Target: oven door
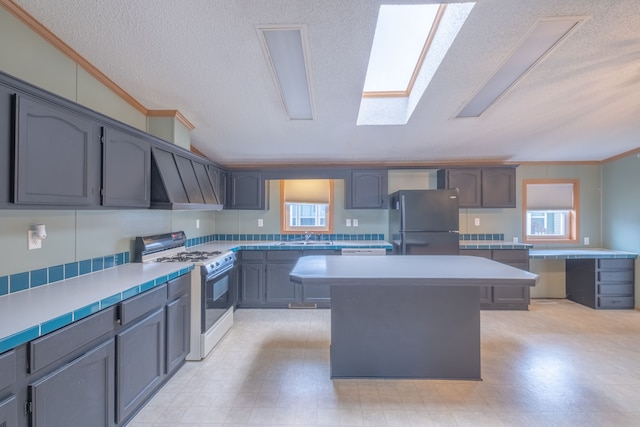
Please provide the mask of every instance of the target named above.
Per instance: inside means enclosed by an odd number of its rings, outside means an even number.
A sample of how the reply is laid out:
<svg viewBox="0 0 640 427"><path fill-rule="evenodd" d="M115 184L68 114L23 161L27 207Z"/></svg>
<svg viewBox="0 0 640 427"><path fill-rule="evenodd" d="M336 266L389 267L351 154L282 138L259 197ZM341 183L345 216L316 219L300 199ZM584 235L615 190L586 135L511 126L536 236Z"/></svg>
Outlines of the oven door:
<svg viewBox="0 0 640 427"><path fill-rule="evenodd" d="M229 308L234 306L236 298L235 295L235 286L233 286L234 274L234 269L233 266L223 272L219 272L215 276L203 277L202 281L203 283L201 307L202 311L201 321L202 333L208 331Z"/></svg>

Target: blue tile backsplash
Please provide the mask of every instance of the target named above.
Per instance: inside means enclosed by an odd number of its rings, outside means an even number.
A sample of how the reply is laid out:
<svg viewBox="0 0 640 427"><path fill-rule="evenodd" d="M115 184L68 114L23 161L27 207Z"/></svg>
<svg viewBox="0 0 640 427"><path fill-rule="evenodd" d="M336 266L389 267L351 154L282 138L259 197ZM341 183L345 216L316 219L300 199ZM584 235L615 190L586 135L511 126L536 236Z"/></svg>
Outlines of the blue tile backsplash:
<svg viewBox="0 0 640 427"><path fill-rule="evenodd" d="M85 274L103 270L109 268L128 263L130 258L128 252L121 253L59 265L49 267L25 272L18 273L7 276L0 276L0 296L40 286Z"/></svg>

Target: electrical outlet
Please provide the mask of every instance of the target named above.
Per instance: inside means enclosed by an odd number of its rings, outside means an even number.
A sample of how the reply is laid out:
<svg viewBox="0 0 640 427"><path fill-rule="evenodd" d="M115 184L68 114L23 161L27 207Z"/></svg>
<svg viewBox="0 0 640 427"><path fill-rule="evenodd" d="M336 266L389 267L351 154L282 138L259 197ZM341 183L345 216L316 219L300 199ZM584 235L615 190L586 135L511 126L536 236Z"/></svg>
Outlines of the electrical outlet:
<svg viewBox="0 0 640 427"><path fill-rule="evenodd" d="M351 219L346 219L346 227L351 227Z"/></svg>
<svg viewBox="0 0 640 427"><path fill-rule="evenodd" d="M353 219L353 227L358 227L358 219Z"/></svg>
<svg viewBox="0 0 640 427"><path fill-rule="evenodd" d="M584 245L589 245L590 243L590 238L588 237L584 237Z"/></svg>
<svg viewBox="0 0 640 427"><path fill-rule="evenodd" d="M479 226L480 224L480 218L476 217L475 219L474 217L474 224L475 226Z"/></svg>
<svg viewBox="0 0 640 427"><path fill-rule="evenodd" d="M263 227L264 223L263 225L263 219L261 218L259 219L258 220L258 227Z"/></svg>
<svg viewBox="0 0 640 427"><path fill-rule="evenodd" d="M199 229L200 227L200 223L199 219L196 219L196 229Z"/></svg>
<svg viewBox="0 0 640 427"><path fill-rule="evenodd" d="M28 250L40 249L42 246L42 240L36 237L36 233L31 230L27 230L28 236Z"/></svg>

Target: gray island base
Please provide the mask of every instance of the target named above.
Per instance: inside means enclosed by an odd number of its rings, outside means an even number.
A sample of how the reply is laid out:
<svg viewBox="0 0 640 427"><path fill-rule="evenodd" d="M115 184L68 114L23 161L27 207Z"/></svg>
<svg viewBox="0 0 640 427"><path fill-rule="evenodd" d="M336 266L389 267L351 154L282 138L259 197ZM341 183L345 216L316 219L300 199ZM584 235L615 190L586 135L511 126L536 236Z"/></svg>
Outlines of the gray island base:
<svg viewBox="0 0 640 427"><path fill-rule="evenodd" d="M480 353L480 286L494 285L509 286L535 286L537 275L487 259L469 256L312 256L300 258L290 275L291 281L300 286L329 286L331 291L331 378L412 378L481 380Z"/></svg>

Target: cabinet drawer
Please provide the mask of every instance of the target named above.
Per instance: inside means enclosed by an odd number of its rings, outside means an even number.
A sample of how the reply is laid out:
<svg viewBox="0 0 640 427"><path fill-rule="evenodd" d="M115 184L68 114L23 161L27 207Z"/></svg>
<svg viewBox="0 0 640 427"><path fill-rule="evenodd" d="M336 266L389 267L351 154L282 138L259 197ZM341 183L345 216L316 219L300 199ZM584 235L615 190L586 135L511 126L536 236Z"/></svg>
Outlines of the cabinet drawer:
<svg viewBox="0 0 640 427"><path fill-rule="evenodd" d="M281 251L267 251L266 258L268 260L279 260L294 261L298 259L302 255L302 251L294 250L285 250Z"/></svg>
<svg viewBox="0 0 640 427"><path fill-rule="evenodd" d="M195 274L193 271L192 273L186 274L168 282L167 287L167 296L169 300L173 300L176 297L181 295L189 291L190 286L191 282L191 274Z"/></svg>
<svg viewBox="0 0 640 427"><path fill-rule="evenodd" d="M623 284L598 284L597 289L599 295L603 295L626 296L633 297L634 288L633 283L625 283Z"/></svg>
<svg viewBox="0 0 640 427"><path fill-rule="evenodd" d="M33 373L51 364L94 340L107 333L112 331L115 325L115 307L111 307L106 309L54 332L32 341L28 344L29 362L29 373Z"/></svg>
<svg viewBox="0 0 640 427"><path fill-rule="evenodd" d="M598 271L597 275L600 282L622 282L620 281L628 282L634 280L634 272L631 270L623 270L619 271Z"/></svg>
<svg viewBox="0 0 640 427"><path fill-rule="evenodd" d="M167 286L166 284L122 302L120 306L120 314L121 324L124 325L137 318L164 304L167 298Z"/></svg>
<svg viewBox="0 0 640 427"><path fill-rule="evenodd" d="M527 250L493 250L493 255L492 259L499 262L506 262L504 263L513 262L528 262L529 255Z"/></svg>
<svg viewBox="0 0 640 427"><path fill-rule="evenodd" d="M634 259L625 258L623 259L597 259L597 267L602 270L607 269L628 269L632 270L634 267Z"/></svg>
<svg viewBox="0 0 640 427"><path fill-rule="evenodd" d="M626 308L630 309L634 307L634 297L598 297L598 308Z"/></svg>
<svg viewBox="0 0 640 427"><path fill-rule="evenodd" d="M0 355L0 390L13 384L16 378L16 371L17 367L16 362L16 357L15 350L12 350ZM0 426L2 425L0 419Z"/></svg>
<svg viewBox="0 0 640 427"><path fill-rule="evenodd" d="M507 265L523 270L528 271L529 267L528 263L526 262L501 262L506 265Z"/></svg>
<svg viewBox="0 0 640 427"><path fill-rule="evenodd" d="M265 251L242 251L241 254L241 261L250 260L263 261L265 258Z"/></svg>
<svg viewBox="0 0 640 427"><path fill-rule="evenodd" d="M469 256L475 256L490 259L492 259L492 254L490 249L463 249L461 250L460 251L460 255Z"/></svg>

